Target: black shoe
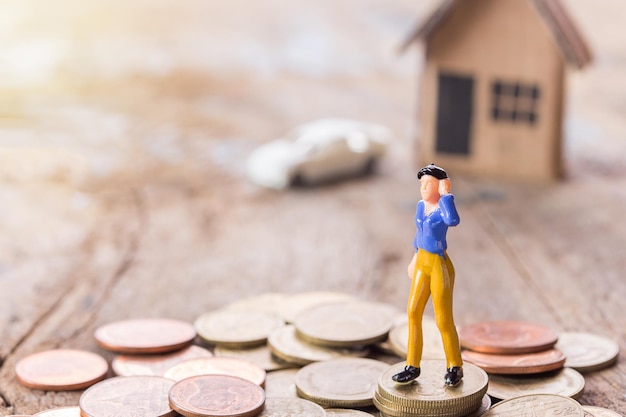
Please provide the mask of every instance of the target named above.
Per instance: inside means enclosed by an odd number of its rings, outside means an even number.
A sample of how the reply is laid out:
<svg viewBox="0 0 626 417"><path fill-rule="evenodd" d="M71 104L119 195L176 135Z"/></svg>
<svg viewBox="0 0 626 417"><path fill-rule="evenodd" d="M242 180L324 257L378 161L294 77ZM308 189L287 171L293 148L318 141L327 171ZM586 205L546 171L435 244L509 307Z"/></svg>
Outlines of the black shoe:
<svg viewBox="0 0 626 417"><path fill-rule="evenodd" d="M462 367L455 366L448 369L446 374L444 378L445 380L445 384L448 386L453 387L457 385L461 382L461 380L463 377L463 371Z"/></svg>
<svg viewBox="0 0 626 417"><path fill-rule="evenodd" d="M414 380L420 375L420 369L412 366L405 366L404 370L392 376L393 381L397 383L402 385L411 383Z"/></svg>

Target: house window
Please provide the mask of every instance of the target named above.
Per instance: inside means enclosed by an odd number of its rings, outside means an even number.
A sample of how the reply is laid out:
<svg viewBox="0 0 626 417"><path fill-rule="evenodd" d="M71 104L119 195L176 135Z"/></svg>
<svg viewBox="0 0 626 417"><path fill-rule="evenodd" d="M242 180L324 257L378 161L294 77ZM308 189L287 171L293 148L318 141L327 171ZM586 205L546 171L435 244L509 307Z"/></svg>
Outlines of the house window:
<svg viewBox="0 0 626 417"><path fill-rule="evenodd" d="M514 83L499 81L495 81L492 85L492 119L495 121L526 123L533 126L537 121L537 112L538 100L540 96L540 91L537 85L530 84Z"/></svg>

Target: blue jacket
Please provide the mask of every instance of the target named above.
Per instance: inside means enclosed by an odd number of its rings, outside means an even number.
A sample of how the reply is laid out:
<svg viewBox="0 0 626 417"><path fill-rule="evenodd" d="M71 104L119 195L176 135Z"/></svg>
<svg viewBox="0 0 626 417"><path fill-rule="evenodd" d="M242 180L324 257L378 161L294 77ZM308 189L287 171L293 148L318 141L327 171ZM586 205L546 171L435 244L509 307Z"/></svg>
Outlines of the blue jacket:
<svg viewBox="0 0 626 417"><path fill-rule="evenodd" d="M441 195L439 202L439 207L426 216L425 213L425 204L423 200L418 202L415 217L415 221L417 228L414 244L415 250L422 249L443 256L447 248L446 235L448 227L459 225L460 219L454 203L454 198L452 194Z"/></svg>

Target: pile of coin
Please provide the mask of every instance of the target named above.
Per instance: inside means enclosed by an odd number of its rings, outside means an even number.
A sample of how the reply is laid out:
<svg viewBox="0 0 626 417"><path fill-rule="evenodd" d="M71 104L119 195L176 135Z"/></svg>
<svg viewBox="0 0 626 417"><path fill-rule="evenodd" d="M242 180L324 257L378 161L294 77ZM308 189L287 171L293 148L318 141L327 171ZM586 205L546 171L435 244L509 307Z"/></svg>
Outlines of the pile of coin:
<svg viewBox="0 0 626 417"><path fill-rule="evenodd" d="M490 380L488 394L497 400L506 400L529 394L549 394L578 399L582 394L586 383L581 373L603 368L615 362L619 349L616 343L598 336L578 333L565 333L558 335L548 327L540 324L520 321L491 321L464 327L459 331L461 345L466 349L462 353L464 361L475 364L488 372Z"/></svg>
<svg viewBox="0 0 626 417"><path fill-rule="evenodd" d="M485 399L488 383L488 376L483 370L471 364L465 364L464 369L464 378L461 384L453 388L448 387L443 383L442 376L447 368L445 360L434 360L422 360L420 366L422 374L416 381L407 385L398 385L392 380L392 376L402 370L406 366L404 362L398 363L389 368L380 376L374 396L374 404L384 416L395 417L416 417L420 416L437 417L459 417L477 415L489 407L490 401ZM487 407L481 407L484 403Z"/></svg>
<svg viewBox="0 0 626 417"><path fill-rule="evenodd" d="M567 358L566 367L551 371L527 361L520 366L484 364L471 355L506 356L542 354L555 350L556 338L544 329L539 330L527 323L497 327L493 322L464 328L459 331L465 351L464 379L458 387L450 388L444 385L445 362L439 333L432 318L423 317L424 351L421 376L409 386L399 386L390 378L404 366L407 335L406 314L387 304L363 301L346 294L327 292L314 292L290 295L274 293L257 295L200 315L193 323L169 319L136 319L109 323L96 329L94 337L100 347L116 354L110 365L116 377L106 378L110 368L105 359L96 353L62 349L37 353L23 359L16 365L17 379L27 387L50 390L85 390L76 406L43 411L39 414L48 417L92 417L144 415L201 417L305 415L314 416L336 415L362 417L364 412L385 417L441 416L452 417L477 417L490 408L492 398L506 400L528 394L543 395L548 394L576 398L582 393L584 378L574 368L586 373L614 363L620 348L605 339L577 333L561 334L556 346ZM498 413L485 415L517 415L498 404ZM551 399L545 404L556 407L570 402ZM605 415L586 409L586 417ZM528 409L539 410L527 397ZM509 367L513 372L503 374Z"/></svg>

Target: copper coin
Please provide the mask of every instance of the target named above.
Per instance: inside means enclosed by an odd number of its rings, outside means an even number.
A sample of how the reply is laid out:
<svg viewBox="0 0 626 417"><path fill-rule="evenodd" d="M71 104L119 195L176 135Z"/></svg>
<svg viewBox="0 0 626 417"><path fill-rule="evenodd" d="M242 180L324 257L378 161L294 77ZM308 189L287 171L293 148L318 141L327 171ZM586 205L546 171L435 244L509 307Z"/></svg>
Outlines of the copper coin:
<svg viewBox="0 0 626 417"><path fill-rule="evenodd" d="M196 336L196 332L192 324L182 321L171 319L135 319L115 322L99 327L94 334L97 342L101 347L115 352L136 354L149 353L164 353L179 350L191 344Z"/></svg>
<svg viewBox="0 0 626 417"><path fill-rule="evenodd" d="M79 402L82 417L107 417L111 416L122 417L148 416L157 417L172 417L177 414L168 406L168 393L174 384L174 381L162 377L152 376L131 376L129 377L116 377L102 381L88 389L81 395Z"/></svg>
<svg viewBox="0 0 626 417"><path fill-rule="evenodd" d="M477 352L503 354L514 354L538 352L552 348L557 341L557 334L548 327L539 324L521 321L490 321L462 327L459 332L459 336L461 345L466 348Z"/></svg>
<svg viewBox="0 0 626 417"><path fill-rule="evenodd" d="M95 353L79 350L61 349L40 352L21 359L16 365L15 370L18 381L27 387L44 390L78 390L86 388L103 379L108 371L108 365L105 359Z"/></svg>
<svg viewBox="0 0 626 417"><path fill-rule="evenodd" d="M254 383L262 387L265 383L266 373L264 369L252 362L244 359L225 357L206 357L187 360L175 365L166 371L164 376L172 380L177 381L193 376L204 375L226 375L239 377Z"/></svg>
<svg viewBox="0 0 626 417"><path fill-rule="evenodd" d="M34 416L41 417L81 417L80 411L80 407L76 406L72 406L70 407L63 407L55 408L47 410L34 414Z"/></svg>
<svg viewBox="0 0 626 417"><path fill-rule="evenodd" d="M535 353L508 355L487 354L478 352L466 351L462 351L462 358L466 361L478 366L489 373L502 374L533 374L550 371L562 368L566 358L564 354L558 349L551 349L546 351Z"/></svg>
<svg viewBox="0 0 626 417"><path fill-rule="evenodd" d="M169 405L180 414L187 417L220 417L224 416L235 417L251 417L260 413L264 406L265 400L264 390L258 385L241 378L224 375L199 375L176 382L169 393Z"/></svg>
<svg viewBox="0 0 626 417"><path fill-rule="evenodd" d="M179 351L166 354L140 355L119 355L114 358L112 362L112 368L116 375L121 376L152 375L159 376L163 376L168 369L177 364L186 360L204 357L211 357L214 355L208 350L198 346L193 345Z"/></svg>

